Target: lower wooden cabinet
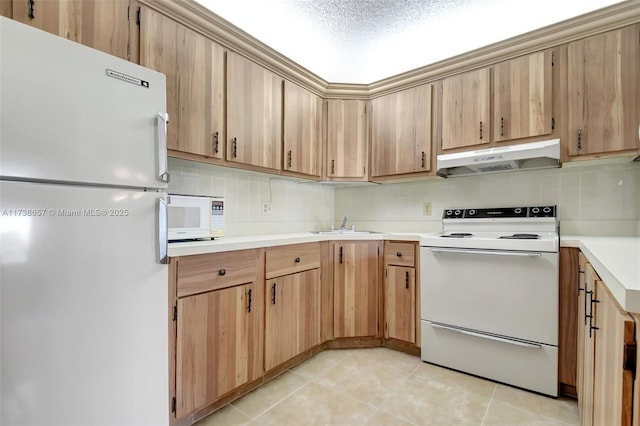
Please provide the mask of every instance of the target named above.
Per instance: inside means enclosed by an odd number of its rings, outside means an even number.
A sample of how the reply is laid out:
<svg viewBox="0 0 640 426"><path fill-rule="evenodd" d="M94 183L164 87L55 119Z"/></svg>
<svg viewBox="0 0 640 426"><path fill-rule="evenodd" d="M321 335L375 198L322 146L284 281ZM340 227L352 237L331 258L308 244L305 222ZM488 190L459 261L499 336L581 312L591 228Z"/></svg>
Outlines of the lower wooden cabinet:
<svg viewBox="0 0 640 426"><path fill-rule="evenodd" d="M333 243L334 305L334 338L380 336L379 319L380 285L379 287L380 265L379 261L380 253L380 242L374 241L337 241Z"/></svg>
<svg viewBox="0 0 640 426"><path fill-rule="evenodd" d="M216 401L220 397L241 385L256 379L262 375L260 339L261 316L263 300L256 300L256 284L252 283L195 295L179 299L177 308L176 371L176 417L181 418Z"/></svg>
<svg viewBox="0 0 640 426"><path fill-rule="evenodd" d="M313 347L320 343L320 270L316 268L311 270L274 278L266 281L265 286L265 339L264 357L265 371L269 370Z"/></svg>
<svg viewBox="0 0 640 426"><path fill-rule="evenodd" d="M384 338L399 340L414 344L416 343L416 324L420 322L416 315L417 307L417 292L416 255L418 248L414 242L386 241L384 251Z"/></svg>
<svg viewBox="0 0 640 426"><path fill-rule="evenodd" d="M582 257L581 262L584 266L584 272L580 287L579 304L580 317L578 318L580 330L578 337L578 354L579 360L577 378L580 416L582 426L601 425L616 425L631 426L633 407L633 385L637 358L635 337L636 325L633 318L620 307L591 266Z"/></svg>

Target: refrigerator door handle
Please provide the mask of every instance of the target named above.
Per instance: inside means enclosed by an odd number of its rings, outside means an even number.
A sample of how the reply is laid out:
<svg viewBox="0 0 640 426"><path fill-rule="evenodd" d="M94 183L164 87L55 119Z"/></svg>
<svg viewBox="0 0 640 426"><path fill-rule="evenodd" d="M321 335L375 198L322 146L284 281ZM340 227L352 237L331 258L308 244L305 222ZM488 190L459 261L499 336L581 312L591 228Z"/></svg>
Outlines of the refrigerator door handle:
<svg viewBox="0 0 640 426"><path fill-rule="evenodd" d="M159 198L158 209L158 245L159 263L164 264L169 264L168 249L168 228L167 211L168 209L166 200L163 198Z"/></svg>
<svg viewBox="0 0 640 426"><path fill-rule="evenodd" d="M158 113L156 118L157 130L158 167L158 179L168 183L170 179L168 171L167 146L167 133L168 113Z"/></svg>

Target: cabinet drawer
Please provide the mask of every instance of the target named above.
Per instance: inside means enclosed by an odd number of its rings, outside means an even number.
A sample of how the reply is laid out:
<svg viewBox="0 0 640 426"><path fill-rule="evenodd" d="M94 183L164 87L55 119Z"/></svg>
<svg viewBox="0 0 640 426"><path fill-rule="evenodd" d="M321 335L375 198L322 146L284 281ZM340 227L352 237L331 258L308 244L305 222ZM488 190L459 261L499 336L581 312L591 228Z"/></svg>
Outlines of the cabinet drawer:
<svg viewBox="0 0 640 426"><path fill-rule="evenodd" d="M309 243L266 248L266 279L286 275L320 267L320 242L315 243Z"/></svg>
<svg viewBox="0 0 640 426"><path fill-rule="evenodd" d="M385 244L384 258L386 264L415 267L415 244L411 242L399 242L387 241Z"/></svg>
<svg viewBox="0 0 640 426"><path fill-rule="evenodd" d="M188 256L179 257L177 277L177 288L178 298L202 292L254 282L258 273L259 250L243 250L237 251Z"/></svg>

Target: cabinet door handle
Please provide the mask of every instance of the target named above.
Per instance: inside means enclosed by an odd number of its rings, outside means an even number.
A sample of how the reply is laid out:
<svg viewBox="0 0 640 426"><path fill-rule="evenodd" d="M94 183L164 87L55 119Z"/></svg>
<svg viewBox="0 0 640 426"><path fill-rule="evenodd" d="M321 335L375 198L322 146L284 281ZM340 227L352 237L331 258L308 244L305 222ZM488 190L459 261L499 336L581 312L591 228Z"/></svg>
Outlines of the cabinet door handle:
<svg viewBox="0 0 640 426"><path fill-rule="evenodd" d="M577 150L580 151L582 150L582 129L580 128L577 133Z"/></svg>
<svg viewBox="0 0 640 426"><path fill-rule="evenodd" d="M421 156L421 168L423 168L424 169L426 165L426 156L424 151L422 151Z"/></svg>
<svg viewBox="0 0 640 426"><path fill-rule="evenodd" d="M237 137L234 137L232 141L232 156L233 158L237 158Z"/></svg>
<svg viewBox="0 0 640 426"><path fill-rule="evenodd" d="M248 298L247 310L250 314L251 311L252 301L252 291L250 288L248 291L247 300Z"/></svg>
<svg viewBox="0 0 640 426"><path fill-rule="evenodd" d="M501 131L501 136L504 136L504 117L501 117L501 125L500 123Z"/></svg>
<svg viewBox="0 0 640 426"><path fill-rule="evenodd" d="M409 273L407 270L405 273L405 288L408 289L409 287Z"/></svg>
<svg viewBox="0 0 640 426"><path fill-rule="evenodd" d="M331 160L331 174L335 174L335 160Z"/></svg>
<svg viewBox="0 0 640 426"><path fill-rule="evenodd" d="M479 137L481 141L483 138L483 123L484 122L480 121L479 126Z"/></svg>
<svg viewBox="0 0 640 426"><path fill-rule="evenodd" d="M301 259L300 257L296 257L295 259L295 263L300 263Z"/></svg>
<svg viewBox="0 0 640 426"><path fill-rule="evenodd" d="M277 284L275 281L272 286L272 304L276 305L276 298Z"/></svg>
<svg viewBox="0 0 640 426"><path fill-rule="evenodd" d="M343 247L340 247L339 256L339 263L342 264L343 262Z"/></svg>
<svg viewBox="0 0 640 426"><path fill-rule="evenodd" d="M34 0L28 0L28 16L31 20L35 19L34 8Z"/></svg>
<svg viewBox="0 0 640 426"><path fill-rule="evenodd" d="M292 166L292 152L290 149L288 152L288 159L287 164L288 168L291 168Z"/></svg>
<svg viewBox="0 0 640 426"><path fill-rule="evenodd" d="M219 276L225 276L226 274L226 270L224 269L220 269L219 272Z"/></svg>
<svg viewBox="0 0 640 426"><path fill-rule="evenodd" d="M213 136L214 148L214 152L215 154L219 153L219 132L215 132Z"/></svg>

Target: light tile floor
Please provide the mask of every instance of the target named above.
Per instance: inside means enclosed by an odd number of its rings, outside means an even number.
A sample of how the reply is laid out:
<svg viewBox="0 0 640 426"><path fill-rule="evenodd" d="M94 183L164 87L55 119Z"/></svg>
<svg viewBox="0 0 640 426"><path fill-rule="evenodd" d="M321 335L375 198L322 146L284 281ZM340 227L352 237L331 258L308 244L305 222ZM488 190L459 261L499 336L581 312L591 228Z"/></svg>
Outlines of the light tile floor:
<svg viewBox="0 0 640 426"><path fill-rule="evenodd" d="M484 425L579 425L577 401L566 398L554 399L421 362L420 358L385 348L359 349L326 350L286 372L240 399L198 422L196 426L275 425L346 425Z"/></svg>

